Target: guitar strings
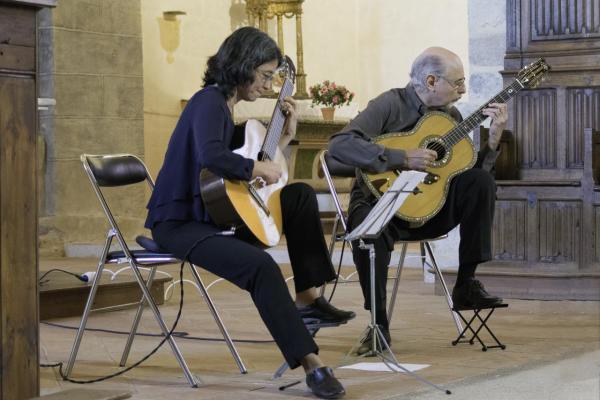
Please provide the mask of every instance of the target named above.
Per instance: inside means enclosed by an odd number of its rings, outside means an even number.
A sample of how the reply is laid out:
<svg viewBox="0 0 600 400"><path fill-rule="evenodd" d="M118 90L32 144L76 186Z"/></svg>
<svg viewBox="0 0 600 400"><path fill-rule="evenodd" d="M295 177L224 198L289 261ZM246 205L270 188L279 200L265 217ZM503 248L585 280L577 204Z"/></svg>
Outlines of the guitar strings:
<svg viewBox="0 0 600 400"><path fill-rule="evenodd" d="M274 159L276 150L279 143L280 135L275 135L271 132L281 132L285 122L285 117L278 103L275 109L271 123L269 125L265 143L264 141L261 151L263 161L266 158L272 160ZM289 79L286 79L283 84L278 101L283 98L292 94L293 86Z"/></svg>
<svg viewBox="0 0 600 400"><path fill-rule="evenodd" d="M473 130L480 122L486 118L482 112L483 108L487 107L490 102L503 102L512 97L507 93L510 88L516 91L520 89L516 81L515 81L501 92L483 105L469 117L456 127L446 136L450 145L454 145L464 138L467 134Z"/></svg>
<svg viewBox="0 0 600 400"><path fill-rule="evenodd" d="M516 80L505 88L502 91L476 110L473 114L463 121L441 138L442 142L450 147L453 146L461 140L473 130L482 121L487 117L482 112L483 109L493 102L504 102L511 98L514 94L523 88L523 85L517 80ZM514 93L509 93L511 89Z"/></svg>

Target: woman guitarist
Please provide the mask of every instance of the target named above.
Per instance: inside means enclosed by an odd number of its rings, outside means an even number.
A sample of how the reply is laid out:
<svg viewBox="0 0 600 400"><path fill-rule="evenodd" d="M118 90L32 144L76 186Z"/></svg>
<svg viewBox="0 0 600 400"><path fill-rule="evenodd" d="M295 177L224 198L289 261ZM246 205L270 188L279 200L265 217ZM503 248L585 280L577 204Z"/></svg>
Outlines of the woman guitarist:
<svg viewBox="0 0 600 400"><path fill-rule="evenodd" d="M343 130L332 137L329 144L329 154L341 162L375 174L395 170L426 170L435 164L439 156L436 151L426 148L391 148L372 142L376 137L392 132L407 132L416 127L427 113L440 112L457 122L462 120L461 114L453 105L466 91L463 66L458 56L444 48L434 47L426 50L416 58L412 66L410 83L404 88L392 89L375 98ZM445 203L438 213L419 227L395 217L374 244L376 255L376 319L389 343L389 323L386 313L386 281L391 252L396 240L410 240L431 239L445 234L460 223L459 268L458 275L452 296L455 306L484 306L500 303L501 299L487 293L479 281L474 279L475 268L478 264L491 259L491 232L495 198L495 183L490 171L498 155L497 147L507 119L507 104L492 103L482 110L483 115L493 119L490 129L490 141L480 150L475 166L454 177L450 184ZM358 181L352 192L349 210L349 229L351 230L362 222L376 201L374 195L366 190L363 183ZM368 253L353 245L353 254L365 300L365 309L369 308L370 291L369 262ZM371 349L371 338L367 336L358 350L359 355ZM465 160L468 165L476 160Z"/></svg>
<svg viewBox="0 0 600 400"><path fill-rule="evenodd" d="M325 367L317 355L319 349L303 323L317 320L342 324L355 316L353 312L339 310L317 295L316 287L336 278L321 229L315 193L308 185L295 183L285 186L281 192L283 226L294 276L296 299L294 304L279 268L268 253L236 236L223 233L211 220L202 201L199 174L205 168L224 178L248 181L260 176L267 185L278 181L281 168L273 162L253 160L231 152L241 141L232 118L233 107L239 101L254 101L271 88L272 79L283 58L275 42L266 34L254 28L244 27L233 32L222 44L215 55L209 58L204 78L204 87L189 100L173 132L148 208L146 227L151 229L154 240L164 248L178 257L187 259L249 292L264 322L291 368L304 366L307 384L317 397L336 398L344 396L344 389L329 367ZM296 103L288 96L281 105L287 117L287 129L280 144L286 145L295 135L297 120Z"/></svg>

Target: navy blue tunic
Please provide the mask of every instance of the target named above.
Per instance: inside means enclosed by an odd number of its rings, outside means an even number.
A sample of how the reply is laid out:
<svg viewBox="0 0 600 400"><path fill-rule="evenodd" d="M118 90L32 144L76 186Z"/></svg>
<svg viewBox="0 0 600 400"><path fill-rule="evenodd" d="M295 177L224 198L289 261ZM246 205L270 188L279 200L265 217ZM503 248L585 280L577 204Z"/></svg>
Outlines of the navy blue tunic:
<svg viewBox="0 0 600 400"><path fill-rule="evenodd" d="M183 111L170 139L162 167L157 178L155 188L147 206L148 214L145 224L146 228L151 229L159 222L168 220L210 222L200 195L199 173L203 168L207 168L217 175L230 179L247 180L251 179L254 161L232 152L231 147L235 130L233 120L224 96L216 86L209 86L199 91L191 98Z"/></svg>

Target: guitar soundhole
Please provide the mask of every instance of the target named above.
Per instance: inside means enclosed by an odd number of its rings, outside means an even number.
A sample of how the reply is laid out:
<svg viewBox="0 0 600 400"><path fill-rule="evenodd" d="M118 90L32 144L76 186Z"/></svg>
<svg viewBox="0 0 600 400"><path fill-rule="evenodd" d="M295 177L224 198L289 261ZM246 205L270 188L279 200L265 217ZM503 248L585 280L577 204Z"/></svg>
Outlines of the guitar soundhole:
<svg viewBox="0 0 600 400"><path fill-rule="evenodd" d="M434 141L427 143L427 144L426 148L432 150L436 151L437 155L436 161L440 161L443 160L446 155L447 152L445 147L442 143L435 141Z"/></svg>

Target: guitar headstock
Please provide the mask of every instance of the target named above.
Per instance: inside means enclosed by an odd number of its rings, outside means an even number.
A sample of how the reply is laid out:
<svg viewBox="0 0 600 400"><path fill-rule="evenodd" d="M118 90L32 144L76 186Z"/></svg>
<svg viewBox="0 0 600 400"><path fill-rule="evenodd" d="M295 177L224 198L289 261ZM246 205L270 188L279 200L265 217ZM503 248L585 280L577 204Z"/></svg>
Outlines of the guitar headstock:
<svg viewBox="0 0 600 400"><path fill-rule="evenodd" d="M285 79L289 79L293 83L295 83L296 71L295 65L289 56L285 55L284 60L282 64L278 69L278 73L282 81Z"/></svg>
<svg viewBox="0 0 600 400"><path fill-rule="evenodd" d="M517 80L526 88L535 88L542 80L545 74L552 68L548 65L542 57L534 62L526 66L520 70L517 76Z"/></svg>

